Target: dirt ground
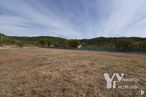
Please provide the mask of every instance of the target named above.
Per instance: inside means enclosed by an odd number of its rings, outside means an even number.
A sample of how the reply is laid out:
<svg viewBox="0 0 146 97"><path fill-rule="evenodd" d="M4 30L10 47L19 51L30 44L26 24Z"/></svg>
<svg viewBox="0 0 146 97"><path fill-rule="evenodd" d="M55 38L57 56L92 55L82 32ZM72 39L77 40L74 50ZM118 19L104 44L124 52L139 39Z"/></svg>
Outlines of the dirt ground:
<svg viewBox="0 0 146 97"><path fill-rule="evenodd" d="M32 47L25 48L1 48L0 51L0 97L138 97L138 91L142 89L145 90L146 88L146 54L122 53L104 52L84 51L74 50L52 49ZM106 72L110 74L117 73L122 73L126 74L126 76L130 77L134 77L139 79L138 84L139 88L136 90L125 90L127 89L122 90L114 89L108 90L106 87L106 82L104 76ZM145 97L144 95L139 97Z"/></svg>

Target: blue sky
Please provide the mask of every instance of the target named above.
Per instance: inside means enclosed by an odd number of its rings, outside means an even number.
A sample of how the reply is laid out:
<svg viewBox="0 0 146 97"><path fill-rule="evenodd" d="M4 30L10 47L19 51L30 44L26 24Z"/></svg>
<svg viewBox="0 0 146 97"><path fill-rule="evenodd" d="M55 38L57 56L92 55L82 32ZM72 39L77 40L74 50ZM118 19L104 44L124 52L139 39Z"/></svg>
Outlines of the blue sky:
<svg viewBox="0 0 146 97"><path fill-rule="evenodd" d="M17 36L51 36L67 38L91 38L103 36L108 37L119 37L123 36L130 37L136 36L137 37L146 37L146 0L0 0L0 32L6 34L6 35Z"/></svg>

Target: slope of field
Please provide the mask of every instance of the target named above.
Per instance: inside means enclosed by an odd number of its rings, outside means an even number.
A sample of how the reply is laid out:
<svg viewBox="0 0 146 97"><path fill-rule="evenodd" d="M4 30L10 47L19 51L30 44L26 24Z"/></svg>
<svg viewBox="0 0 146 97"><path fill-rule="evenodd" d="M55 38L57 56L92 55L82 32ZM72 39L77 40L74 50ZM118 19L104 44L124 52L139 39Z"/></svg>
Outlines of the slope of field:
<svg viewBox="0 0 146 97"><path fill-rule="evenodd" d="M96 52L81 51L73 50L51 49L32 47L26 48L14 48L0 49L0 97L138 97L132 95L136 95L137 91L135 90L106 90L106 82L103 75L106 71L111 74L116 72L117 73L124 73L128 75L133 76L140 79L139 85L144 87L142 89L146 88L146 54L136 54L128 53L130 54L122 53Z"/></svg>

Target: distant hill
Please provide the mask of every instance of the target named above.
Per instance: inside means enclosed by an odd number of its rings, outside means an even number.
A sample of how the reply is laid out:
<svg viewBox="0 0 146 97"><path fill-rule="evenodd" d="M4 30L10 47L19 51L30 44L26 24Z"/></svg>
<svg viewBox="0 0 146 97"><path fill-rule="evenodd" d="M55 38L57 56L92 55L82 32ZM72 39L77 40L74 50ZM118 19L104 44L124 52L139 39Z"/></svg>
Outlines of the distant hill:
<svg viewBox="0 0 146 97"><path fill-rule="evenodd" d="M6 36L4 34L0 33L0 36Z"/></svg>
<svg viewBox="0 0 146 97"><path fill-rule="evenodd" d="M79 49L88 50L98 50L115 51L146 51L146 38L132 37L113 37L111 38L99 37L91 39L72 40L70 40L58 37L43 36L33 37L23 37L11 36L7 36L3 34L0 33L1 38L0 40L0 44L7 45L19 45L23 46L28 45L32 45L44 47L48 47L63 48L75 48L79 46L77 45L81 45L83 46Z"/></svg>

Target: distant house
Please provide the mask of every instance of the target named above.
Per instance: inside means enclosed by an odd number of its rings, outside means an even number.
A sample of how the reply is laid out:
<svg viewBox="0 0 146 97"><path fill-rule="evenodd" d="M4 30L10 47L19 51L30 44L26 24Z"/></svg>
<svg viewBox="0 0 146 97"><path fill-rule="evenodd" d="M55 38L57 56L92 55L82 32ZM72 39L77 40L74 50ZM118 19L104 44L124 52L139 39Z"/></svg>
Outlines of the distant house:
<svg viewBox="0 0 146 97"><path fill-rule="evenodd" d="M81 48L82 46L83 45L78 45L77 48Z"/></svg>

